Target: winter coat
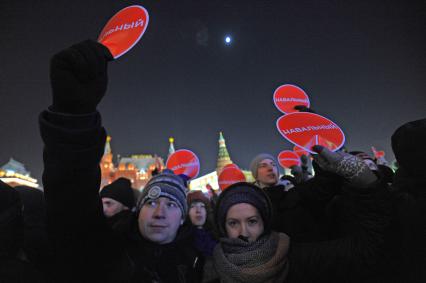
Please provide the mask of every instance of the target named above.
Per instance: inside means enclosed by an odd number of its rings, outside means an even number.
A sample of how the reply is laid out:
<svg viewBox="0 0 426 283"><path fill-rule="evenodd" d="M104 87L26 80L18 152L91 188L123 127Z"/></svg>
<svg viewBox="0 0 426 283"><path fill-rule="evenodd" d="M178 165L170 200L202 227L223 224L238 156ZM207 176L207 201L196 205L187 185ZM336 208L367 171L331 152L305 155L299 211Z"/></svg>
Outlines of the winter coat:
<svg viewBox="0 0 426 283"><path fill-rule="evenodd" d="M138 232L136 218L132 229L126 234L114 233L103 214L102 204L98 193L100 185L100 172L99 163L103 154L106 137L99 113L79 115L58 114L45 110L40 116L40 132L45 145L43 154L44 162L43 182L47 207L48 223L48 232L54 248L55 263L54 267L56 282L197 282L201 276L202 261L194 248L190 235L180 230L174 242L164 245L152 243L142 238Z"/></svg>
<svg viewBox="0 0 426 283"><path fill-rule="evenodd" d="M15 189L0 181L0 283L13 283L46 282L44 276L32 263L28 261L23 251L24 243L24 226L23 207L20 195Z"/></svg>
<svg viewBox="0 0 426 283"><path fill-rule="evenodd" d="M395 180L392 186L392 205L391 224L387 229L385 241L385 255L381 267L381 272L380 277L386 279L380 282L411 283L415 283L426 282L426 177L412 176L401 167L395 175Z"/></svg>
<svg viewBox="0 0 426 283"><path fill-rule="evenodd" d="M341 188L342 184L342 179L336 175L330 174L320 174L305 182L302 183L287 191L285 190L285 186L281 185L263 188L270 199L272 203L273 211L272 230L284 233L290 236L293 242L308 242L328 239L328 220L326 217L326 209L328 204Z"/></svg>

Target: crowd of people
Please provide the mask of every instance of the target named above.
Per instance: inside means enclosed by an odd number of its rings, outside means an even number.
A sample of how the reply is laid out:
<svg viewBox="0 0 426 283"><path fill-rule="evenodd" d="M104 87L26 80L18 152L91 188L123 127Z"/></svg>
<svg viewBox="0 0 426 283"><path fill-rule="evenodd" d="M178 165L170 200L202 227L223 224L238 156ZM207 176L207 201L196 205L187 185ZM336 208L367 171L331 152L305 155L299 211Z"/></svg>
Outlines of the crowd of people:
<svg viewBox="0 0 426 283"><path fill-rule="evenodd" d="M280 282L426 282L426 151L422 145L426 142L426 119L409 122L399 127L392 136L392 148L398 163L396 173L362 151L333 151L321 146L314 146L315 155L302 157L302 166L293 168L292 175L281 176L275 156L264 152L254 157L250 167L255 183L240 182L233 184L219 194L211 197L200 191L188 191L186 177L166 170L153 176L141 192L132 189L130 180L120 178L100 190L100 161L104 151L106 136L97 107L107 89L107 66L112 57L108 50L97 42L85 41L59 52L52 58L50 72L53 99L51 105L39 115L40 131L44 144L43 158L44 162L43 183L45 192L25 187L13 188L0 182L0 282Z"/></svg>

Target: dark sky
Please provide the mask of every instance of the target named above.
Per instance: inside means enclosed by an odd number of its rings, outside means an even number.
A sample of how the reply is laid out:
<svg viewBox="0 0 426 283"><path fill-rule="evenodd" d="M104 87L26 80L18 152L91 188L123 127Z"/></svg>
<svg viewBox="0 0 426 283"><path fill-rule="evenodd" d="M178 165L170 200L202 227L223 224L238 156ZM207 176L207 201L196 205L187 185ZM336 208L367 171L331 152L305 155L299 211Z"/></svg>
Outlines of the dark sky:
<svg viewBox="0 0 426 283"><path fill-rule="evenodd" d="M393 160L390 144L390 137L396 128L406 122L426 117L426 6L424 1L361 1L313 0L269 1L244 0L124 1L111 0L93 1L19 1L1 0L0 5L0 117L1 137L0 166L12 157L24 163L34 176L40 180L42 171L42 145L38 130L38 114L50 104L50 89L48 77L49 58L56 52L72 44L88 38L95 39L109 18L119 10L131 4L143 5L150 13L150 22L143 38L131 51L109 65L110 82L106 96L99 107L103 117L104 125L111 136L114 154L155 153L166 158L168 147L168 136L176 137L175 148L188 148L200 157L202 175L215 169L218 150L218 132L223 131L231 157L240 167L247 168L250 161L258 152L269 152L275 155L292 146L276 131L275 122L281 115L272 102L273 91L280 85L287 83L297 84L308 93L313 110L335 121L346 134L348 149L370 151L371 144L385 150L389 161ZM234 42L231 46L224 46L224 35L232 34Z"/></svg>

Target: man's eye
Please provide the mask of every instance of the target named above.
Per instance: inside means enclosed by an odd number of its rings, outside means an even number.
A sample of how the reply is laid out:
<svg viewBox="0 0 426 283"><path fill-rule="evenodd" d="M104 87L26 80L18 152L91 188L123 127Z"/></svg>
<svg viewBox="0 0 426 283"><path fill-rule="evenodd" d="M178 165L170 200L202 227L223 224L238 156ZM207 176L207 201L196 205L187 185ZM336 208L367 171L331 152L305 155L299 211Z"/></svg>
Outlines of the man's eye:
<svg viewBox="0 0 426 283"><path fill-rule="evenodd" d="M170 202L166 204L168 205L166 206L171 207L177 207L177 204L174 202Z"/></svg>
<svg viewBox="0 0 426 283"><path fill-rule="evenodd" d="M156 201L152 200L149 200L145 203L148 205L152 207L155 207L156 205Z"/></svg>

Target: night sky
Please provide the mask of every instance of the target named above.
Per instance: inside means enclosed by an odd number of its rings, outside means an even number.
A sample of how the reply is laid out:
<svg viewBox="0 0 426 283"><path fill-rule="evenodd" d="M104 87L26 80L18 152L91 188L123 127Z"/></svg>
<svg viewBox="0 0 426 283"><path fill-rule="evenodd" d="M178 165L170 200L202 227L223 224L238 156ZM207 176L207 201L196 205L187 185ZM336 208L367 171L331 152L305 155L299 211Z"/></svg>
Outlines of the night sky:
<svg viewBox="0 0 426 283"><path fill-rule="evenodd" d="M87 38L96 39L109 18L122 8L134 4L144 5L150 15L150 22L142 39L131 51L109 65L109 87L105 97L99 106L104 125L112 138L113 154L157 154L165 158L168 151L168 137L174 136L176 149L185 148L194 151L201 160L201 175L213 171L216 166L219 131L223 131L232 160L242 168L248 168L250 160L258 153L267 152L277 155L281 150L291 149L292 145L281 137L275 126L276 120L282 115L275 107L272 100L273 91L282 84L291 83L302 87L310 97L311 107L318 113L331 119L341 127L346 135L348 150L361 150L369 152L372 145L386 152L388 161L394 160L390 145L390 137L396 128L406 122L426 117L426 5L424 1L361 1L313 0L269 1L208 0L126 1L109 0L95 1L19 1L1 0L0 5L0 118L1 136L0 165L5 164L11 156L24 164L41 183L42 165L42 144L38 129L38 114L50 104L51 97L48 75L49 59L55 52ZM223 42L227 34L232 35L232 44L228 46Z"/></svg>

